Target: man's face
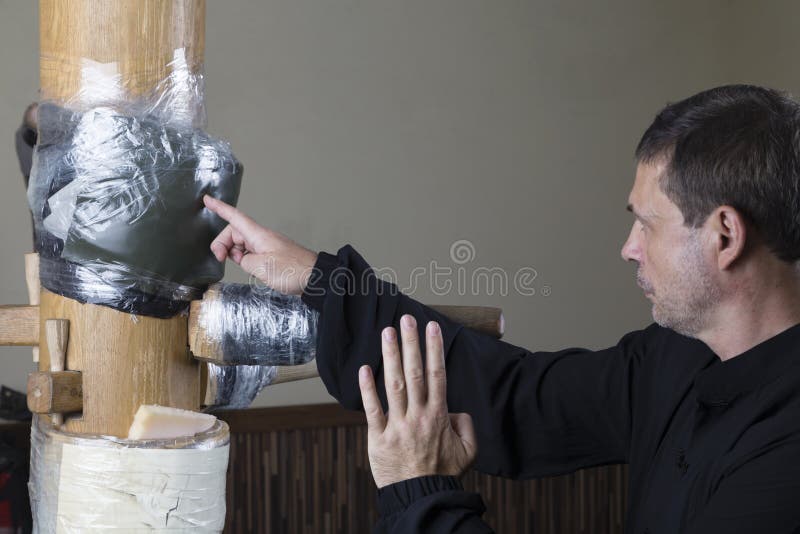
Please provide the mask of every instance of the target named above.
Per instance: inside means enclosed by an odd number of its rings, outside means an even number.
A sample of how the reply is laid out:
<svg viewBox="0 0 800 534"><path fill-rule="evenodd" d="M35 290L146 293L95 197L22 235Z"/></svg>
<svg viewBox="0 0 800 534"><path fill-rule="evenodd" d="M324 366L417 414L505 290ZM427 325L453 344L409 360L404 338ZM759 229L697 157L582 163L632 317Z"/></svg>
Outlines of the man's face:
<svg viewBox="0 0 800 534"><path fill-rule="evenodd" d="M692 229L684 225L683 216L679 209L659 188L659 178L665 170L667 163L660 161L653 164L638 164L634 186L629 196L628 209L634 213L636 219L621 252L623 259L638 263L637 282L651 301L653 318L658 324L688 336L695 336L707 327L710 319L709 311L719 296L719 286L716 279L712 259L703 228Z"/></svg>

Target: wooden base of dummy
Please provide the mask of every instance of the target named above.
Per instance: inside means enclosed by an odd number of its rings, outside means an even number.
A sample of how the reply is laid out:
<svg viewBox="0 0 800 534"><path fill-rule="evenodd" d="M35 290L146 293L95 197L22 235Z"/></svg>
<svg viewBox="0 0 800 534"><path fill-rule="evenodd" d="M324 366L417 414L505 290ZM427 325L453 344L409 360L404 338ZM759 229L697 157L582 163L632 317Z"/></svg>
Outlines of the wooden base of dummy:
<svg viewBox="0 0 800 534"><path fill-rule="evenodd" d="M40 302L40 353L39 370L50 371L50 356L45 338L44 326L47 319L68 319L71 325L66 355L66 370L81 371L83 383L83 413L76 416L67 416L63 428L68 432L105 434L120 437L126 437L136 411L141 404L154 404L198 411L200 404L200 365L188 352L186 316L162 319L132 315L101 306L85 304L42 290Z"/></svg>

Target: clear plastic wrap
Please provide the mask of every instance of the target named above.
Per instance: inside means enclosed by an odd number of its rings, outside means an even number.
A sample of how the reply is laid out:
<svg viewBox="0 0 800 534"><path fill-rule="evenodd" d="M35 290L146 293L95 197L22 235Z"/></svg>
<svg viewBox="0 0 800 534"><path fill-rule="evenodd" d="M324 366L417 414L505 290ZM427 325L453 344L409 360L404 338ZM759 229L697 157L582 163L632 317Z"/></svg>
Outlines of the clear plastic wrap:
<svg viewBox="0 0 800 534"><path fill-rule="evenodd" d="M223 366L208 363L208 373L209 379L205 411L210 412L229 409L241 409L248 408L261 390L270 384L277 374L277 367L273 366L247 365Z"/></svg>
<svg viewBox="0 0 800 534"><path fill-rule="evenodd" d="M202 302L198 324L204 334L206 342L220 358L213 361L221 365L241 365L286 366L304 364L314 359L316 350L318 312L306 306L298 296L286 295L268 288L242 284L216 284L207 292Z"/></svg>
<svg viewBox="0 0 800 534"><path fill-rule="evenodd" d="M109 529L121 532L157 531L218 533L223 530L225 518L225 487L230 435L227 424L219 420L209 431L194 436L169 440L151 440L133 441L104 436L78 435L60 431L42 417L34 416L31 434L31 474L29 489L34 522L34 532L39 534L74 533Z"/></svg>
<svg viewBox="0 0 800 534"><path fill-rule="evenodd" d="M167 77L150 94L134 100L125 100L114 65L83 60L84 89L70 102L42 102L38 109L39 136L28 191L28 201L33 213L36 248L42 260L41 283L48 290L84 302L109 306L126 312L167 318L186 309L190 300L199 298L206 286L223 278L224 265L215 259L208 246L225 225L224 221L203 207L202 196L208 194L232 204L237 202L243 169L227 143L204 133L203 84L202 74L191 72L180 49L169 66Z"/></svg>

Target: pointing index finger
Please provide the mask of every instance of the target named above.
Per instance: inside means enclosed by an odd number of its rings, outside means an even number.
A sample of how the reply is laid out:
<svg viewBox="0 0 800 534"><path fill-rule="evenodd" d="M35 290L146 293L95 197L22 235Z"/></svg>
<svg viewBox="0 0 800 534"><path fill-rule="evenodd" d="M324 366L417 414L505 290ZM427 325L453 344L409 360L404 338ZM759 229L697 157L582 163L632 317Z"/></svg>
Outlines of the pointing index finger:
<svg viewBox="0 0 800 534"><path fill-rule="evenodd" d="M251 240L254 239L257 233L263 230L254 220L236 208L224 202L209 195L204 195L203 200L206 207L230 224L234 228Z"/></svg>

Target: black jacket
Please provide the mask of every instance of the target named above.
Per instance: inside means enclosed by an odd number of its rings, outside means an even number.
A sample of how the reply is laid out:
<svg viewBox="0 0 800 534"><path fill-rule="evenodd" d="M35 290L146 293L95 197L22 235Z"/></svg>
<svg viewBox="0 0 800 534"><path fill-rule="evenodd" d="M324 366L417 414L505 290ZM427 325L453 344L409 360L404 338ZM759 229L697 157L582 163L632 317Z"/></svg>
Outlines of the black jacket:
<svg viewBox="0 0 800 534"><path fill-rule="evenodd" d="M481 472L520 479L568 473L584 467L626 462L630 464L630 499L626 521L626 533L792 533L800 524L800 324L723 363L705 344L654 324L643 330L626 334L615 346L597 351L575 348L552 352L531 352L465 328L397 291L396 287L371 275L370 266L348 245L335 256L320 252L315 273L302 299L321 312L317 357L319 372L330 393L349 409L362 409L356 371L364 363L372 366L385 409L381 362L380 331L408 312L416 317L421 330L429 320L437 320L442 328L446 353L449 411L471 413L475 424L479 448L475 468ZM387 486L379 492L381 518L375 532L398 533L491 532L481 518L484 508L479 495L465 492L452 477L424 477Z"/></svg>

